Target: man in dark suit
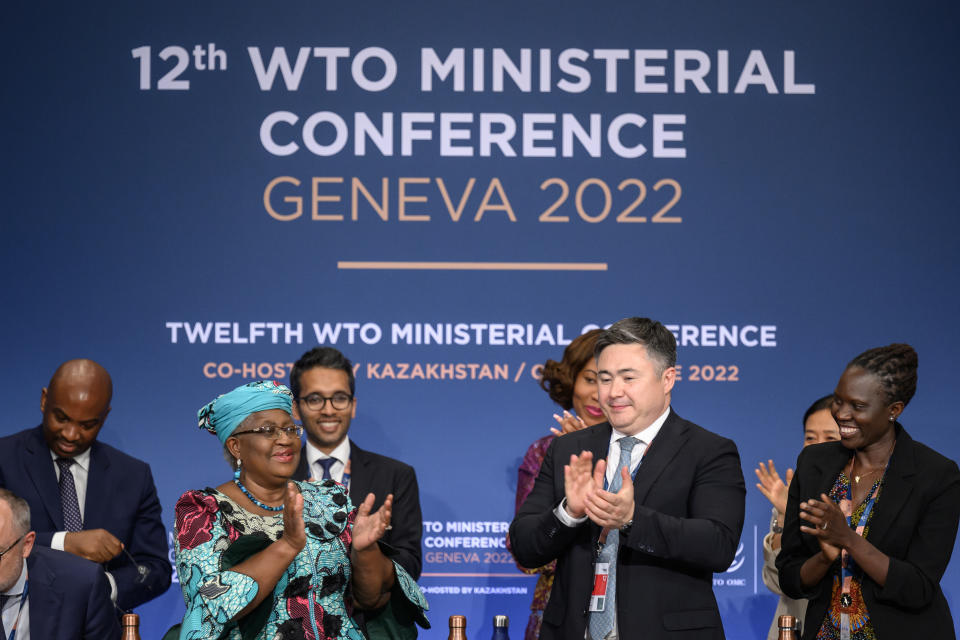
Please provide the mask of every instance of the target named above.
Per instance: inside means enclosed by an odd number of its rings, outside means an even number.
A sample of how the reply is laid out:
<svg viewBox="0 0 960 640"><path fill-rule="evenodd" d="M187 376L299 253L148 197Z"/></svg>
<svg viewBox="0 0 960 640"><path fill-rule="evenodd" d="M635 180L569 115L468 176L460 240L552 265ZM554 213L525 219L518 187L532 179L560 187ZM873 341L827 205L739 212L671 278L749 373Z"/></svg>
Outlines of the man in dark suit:
<svg viewBox="0 0 960 640"><path fill-rule="evenodd" d="M557 438L549 448L534 487L512 523L509 534L514 555L523 567L538 567L557 559L556 577L539 636L544 640L619 640L676 638L712 640L725 637L712 586L712 573L726 571L735 556L744 520L745 485L735 444L679 417L669 406L676 375L676 338L660 323L642 317L618 321L599 337L596 347L600 401L609 421Z"/></svg>
<svg viewBox="0 0 960 640"><path fill-rule="evenodd" d="M0 637L28 637L45 640L112 640L120 637L120 627L110 596L110 587L103 571L96 564L69 554L34 545L36 533L30 530L30 510L26 502L6 489L0 489L0 605Z"/></svg>
<svg viewBox="0 0 960 640"><path fill-rule="evenodd" d="M29 505L38 545L65 551L103 565L113 598L120 610L129 610L163 593L169 587L171 578L166 532L161 519L161 509L149 465L95 440L110 410L112 383L106 369L91 360L71 360L61 365L41 394L42 425L0 439L0 484L24 498Z"/></svg>
<svg viewBox="0 0 960 640"><path fill-rule="evenodd" d="M293 365L288 384L294 396L293 414L304 426L307 437L294 478L299 480L331 478L347 486L351 501L358 506L370 492L376 495L374 510L378 509L388 495L393 493L392 524L383 541L390 547L384 551L416 580L421 573L421 551L422 519L416 475L412 467L397 460L361 449L347 437L351 421L356 416L355 379L352 363L335 348L317 347L306 353Z"/></svg>

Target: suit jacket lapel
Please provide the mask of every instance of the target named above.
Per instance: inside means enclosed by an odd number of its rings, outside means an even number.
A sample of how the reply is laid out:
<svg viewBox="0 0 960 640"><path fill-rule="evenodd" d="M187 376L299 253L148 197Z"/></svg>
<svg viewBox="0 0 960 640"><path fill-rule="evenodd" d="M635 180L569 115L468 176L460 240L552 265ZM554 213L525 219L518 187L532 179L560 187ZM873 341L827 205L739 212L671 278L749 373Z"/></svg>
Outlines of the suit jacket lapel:
<svg viewBox="0 0 960 640"><path fill-rule="evenodd" d="M54 525L55 530L60 531L64 529L63 517L59 494L59 490L50 451L42 435L42 427L37 427L30 435L26 443L26 450L24 454L24 464L26 471L34 485L45 509Z"/></svg>
<svg viewBox="0 0 960 640"><path fill-rule="evenodd" d="M299 462L295 472L294 471L293 479L302 481L306 481L312 476L308 465L306 444L304 444L301 449Z"/></svg>
<svg viewBox="0 0 960 640"><path fill-rule="evenodd" d="M580 447L576 451L577 455L582 451L590 451L593 456L594 465L601 460L608 459L612 429L609 423L605 422L589 428L588 430L576 433L585 435ZM591 537L595 540L600 534L601 528L592 521L588 520ZM558 480L560 489L559 495L563 497L564 478L561 465L560 476ZM569 454L566 460L561 462L566 465L569 461ZM575 437L571 434L565 437Z"/></svg>
<svg viewBox="0 0 960 640"><path fill-rule="evenodd" d="M912 438L897 424L898 432L897 442L890 460L889 465L870 525L870 533L876 532L875 542L882 540L886 533L895 531L894 523L897 517L908 501L914 489L914 477L917 471ZM871 534L867 538L875 538Z"/></svg>
<svg viewBox="0 0 960 640"><path fill-rule="evenodd" d="M28 567L30 624L30 638L56 638L60 617L53 614L61 608L63 599L62 594L57 588L54 574L50 571L42 557L27 558Z"/></svg>
<svg viewBox="0 0 960 640"><path fill-rule="evenodd" d="M635 501L639 504L643 504L650 490L657 479L668 467L673 459L678 455L687 439L688 426L671 409L667 418L654 440L648 447L634 480Z"/></svg>
<svg viewBox="0 0 960 640"><path fill-rule="evenodd" d="M812 463L813 472L807 495L799 495L800 501L811 499L821 500L821 494L829 495L838 475L852 455L851 451L847 449L839 442L832 442L827 444L813 445L824 450L823 455L816 455ZM816 537L808 534L802 534L802 538L808 549L812 552L820 551L819 543ZM806 520L800 519L801 525L806 525Z"/></svg>
<svg viewBox="0 0 960 640"><path fill-rule="evenodd" d="M98 442L94 442L91 448L83 519L84 529L105 528L109 524L107 514L109 509L106 497L111 494L110 460Z"/></svg>
<svg viewBox="0 0 960 640"><path fill-rule="evenodd" d="M365 451L361 449L351 440L350 445L350 462L351 470L349 490L349 494L354 506L359 506L370 492L375 492L371 480L372 473L366 467L371 463ZM383 503L386 496L377 494L374 508Z"/></svg>
<svg viewBox="0 0 960 640"><path fill-rule="evenodd" d="M820 500L821 494L829 494L836 480L837 476L851 456L851 452L838 443L831 443L827 454L815 461L813 465L819 474L814 485L816 492L806 496L800 496L801 500L814 499Z"/></svg>

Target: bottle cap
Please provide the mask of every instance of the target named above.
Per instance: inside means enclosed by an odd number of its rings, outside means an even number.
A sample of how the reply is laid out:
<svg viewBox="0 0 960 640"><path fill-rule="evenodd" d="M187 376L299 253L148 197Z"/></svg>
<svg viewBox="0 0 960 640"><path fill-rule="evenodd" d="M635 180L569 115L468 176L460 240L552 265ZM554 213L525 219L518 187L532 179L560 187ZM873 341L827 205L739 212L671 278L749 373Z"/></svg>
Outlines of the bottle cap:
<svg viewBox="0 0 960 640"><path fill-rule="evenodd" d="M462 615L454 615L449 617L449 628L466 628L466 617Z"/></svg>
<svg viewBox="0 0 960 640"><path fill-rule="evenodd" d="M122 621L121 625L124 627L133 626L139 626L139 614L127 613L122 616Z"/></svg>
<svg viewBox="0 0 960 640"><path fill-rule="evenodd" d="M501 628L505 628L509 626L509 620L508 616L504 615L495 615L493 621L495 627Z"/></svg>
<svg viewBox="0 0 960 640"><path fill-rule="evenodd" d="M796 618L791 615L781 615L778 620L778 628L783 629L795 630L796 626Z"/></svg>

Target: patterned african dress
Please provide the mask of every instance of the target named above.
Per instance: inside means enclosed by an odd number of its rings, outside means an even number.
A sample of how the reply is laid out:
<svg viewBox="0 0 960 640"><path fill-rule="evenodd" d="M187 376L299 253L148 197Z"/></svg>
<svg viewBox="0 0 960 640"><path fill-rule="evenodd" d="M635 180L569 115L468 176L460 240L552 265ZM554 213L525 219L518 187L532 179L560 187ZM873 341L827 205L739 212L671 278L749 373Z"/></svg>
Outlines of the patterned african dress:
<svg viewBox="0 0 960 640"><path fill-rule="evenodd" d="M528 574L539 574L530 608L531 612L524 636L524 640L537 640L542 623L542 617L551 592L554 580L556 561L535 569L528 569L518 565L520 570ZM545 457L546 450L556 436L551 434L536 440L528 449L519 468L515 507L517 511L531 492ZM506 542L509 550L509 535Z"/></svg>
<svg viewBox="0 0 960 640"><path fill-rule="evenodd" d="M184 640L239 640L244 637L243 621L258 612L257 608L238 621L230 621L256 597L258 584L249 576L227 569L243 558L232 558L235 542L258 544L262 547L280 538L283 530L282 515L262 516L248 512L227 496L214 489L208 488L202 491L187 491L175 506L176 528L175 551L177 567L186 607L180 638ZM306 525L306 544L279 580L260 616L265 625L254 637L258 640L315 640L338 639L364 640L364 636L351 617L351 607L345 597L351 578L350 552L353 523L356 513L343 486L332 481L322 483L296 482L304 498L303 514ZM395 563L397 582L406 598L421 611L429 608L417 585L401 567Z"/></svg>
<svg viewBox="0 0 960 640"><path fill-rule="evenodd" d="M839 567L833 577L830 604L822 624L816 636L816 640L841 640L841 613L845 612L849 614L850 640L876 640L877 636L872 625L862 594L862 582L865 575L853 558L848 556L846 560L850 575L849 601L842 592L842 579ZM879 500L883 477L876 481L864 501L851 511L852 505L850 501L851 488L849 479L842 470L828 495L849 518L852 528L856 529L871 496L876 496L874 507L870 512L861 535L865 538L869 531L869 526Z"/></svg>

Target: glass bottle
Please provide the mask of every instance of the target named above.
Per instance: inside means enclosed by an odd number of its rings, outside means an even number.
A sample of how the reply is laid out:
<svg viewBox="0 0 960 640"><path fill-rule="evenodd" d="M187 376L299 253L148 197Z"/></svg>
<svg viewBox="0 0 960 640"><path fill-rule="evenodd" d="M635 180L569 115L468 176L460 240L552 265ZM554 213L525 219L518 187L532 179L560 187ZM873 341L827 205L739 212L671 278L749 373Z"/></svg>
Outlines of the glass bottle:
<svg viewBox="0 0 960 640"><path fill-rule="evenodd" d="M467 640L466 631L466 618L462 615L454 615L449 617L449 631L448 640Z"/></svg>
<svg viewBox="0 0 960 640"><path fill-rule="evenodd" d="M509 618L505 615L495 615L493 619L493 631L492 640L509 640L508 628L509 624Z"/></svg>
<svg viewBox="0 0 960 640"><path fill-rule="evenodd" d="M797 629L796 625L797 621L795 617L790 615L781 615L778 620L778 625L779 631L778 640L798 640Z"/></svg>
<svg viewBox="0 0 960 640"><path fill-rule="evenodd" d="M123 615L121 620L122 632L121 640L141 640L141 637L139 633L139 614L128 613Z"/></svg>

